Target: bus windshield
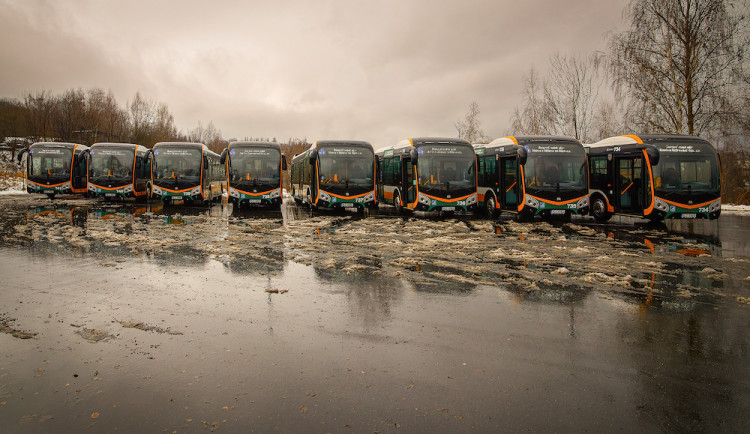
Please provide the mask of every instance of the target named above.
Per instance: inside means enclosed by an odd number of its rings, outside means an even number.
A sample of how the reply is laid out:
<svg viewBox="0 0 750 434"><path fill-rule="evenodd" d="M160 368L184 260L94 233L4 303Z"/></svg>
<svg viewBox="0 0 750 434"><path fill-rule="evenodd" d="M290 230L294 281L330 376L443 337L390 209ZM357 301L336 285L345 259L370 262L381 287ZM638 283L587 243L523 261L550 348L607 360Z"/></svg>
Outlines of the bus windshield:
<svg viewBox="0 0 750 434"><path fill-rule="evenodd" d="M89 171L89 176L93 178L105 177L110 178L128 178L132 177L132 169L134 161L134 151L130 149L114 148L95 148L90 151L91 157Z"/></svg>
<svg viewBox="0 0 750 434"><path fill-rule="evenodd" d="M364 147L358 147L342 145L327 145L319 148L318 152L320 167L320 185L327 185L350 186L373 186L374 160L374 154L372 150Z"/></svg>
<svg viewBox="0 0 750 434"><path fill-rule="evenodd" d="M154 173L154 179L173 180L180 179L188 181L200 181L200 176L202 153L200 149L178 148L165 147L154 151L155 158Z"/></svg>
<svg viewBox="0 0 750 434"><path fill-rule="evenodd" d="M533 190L583 189L587 188L586 167L586 157L584 149L579 145L557 144L537 144L529 146L527 160L524 166L524 178L526 189Z"/></svg>
<svg viewBox="0 0 750 434"><path fill-rule="evenodd" d="M438 192L453 192L457 190L470 190L474 188L476 178L474 170L475 164L475 153L471 147L454 144L430 144L417 147L418 157L418 180L421 190L429 194Z"/></svg>
<svg viewBox="0 0 750 434"><path fill-rule="evenodd" d="M666 144L658 147L660 155L658 164L653 167L654 187L659 196L665 197L678 192L719 192L719 169L716 154L710 145L700 146L703 144Z"/></svg>
<svg viewBox="0 0 750 434"><path fill-rule="evenodd" d="M71 172L72 150L58 147L44 147L42 148L34 148L30 150L31 157L28 169L30 176L54 178L69 178Z"/></svg>
<svg viewBox="0 0 750 434"><path fill-rule="evenodd" d="M230 166L230 180L234 182L250 182L279 184L280 180L280 168L279 166L281 158L280 151L274 148L254 147L240 147L229 150Z"/></svg>

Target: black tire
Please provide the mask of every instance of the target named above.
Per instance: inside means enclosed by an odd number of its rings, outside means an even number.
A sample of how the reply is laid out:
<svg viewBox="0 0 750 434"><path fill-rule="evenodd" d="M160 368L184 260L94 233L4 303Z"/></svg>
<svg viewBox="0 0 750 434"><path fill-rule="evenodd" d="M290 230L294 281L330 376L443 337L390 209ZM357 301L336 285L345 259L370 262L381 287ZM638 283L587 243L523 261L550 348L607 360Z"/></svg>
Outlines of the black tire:
<svg viewBox="0 0 750 434"><path fill-rule="evenodd" d="M493 219L498 216L497 215L497 206L494 195L490 195L490 196L485 202L485 207L486 213L489 218Z"/></svg>
<svg viewBox="0 0 750 434"><path fill-rule="evenodd" d="M597 221L601 222L605 222L609 220L612 215L607 210L606 204L603 198L599 196L592 200L591 207L591 213Z"/></svg>

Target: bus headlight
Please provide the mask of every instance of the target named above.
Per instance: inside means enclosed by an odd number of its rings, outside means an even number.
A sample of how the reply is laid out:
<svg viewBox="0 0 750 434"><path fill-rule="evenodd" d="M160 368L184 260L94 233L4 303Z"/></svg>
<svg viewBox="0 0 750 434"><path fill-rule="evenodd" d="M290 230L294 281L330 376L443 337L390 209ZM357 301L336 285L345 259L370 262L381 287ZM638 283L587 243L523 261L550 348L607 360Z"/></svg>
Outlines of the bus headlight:
<svg viewBox="0 0 750 434"><path fill-rule="evenodd" d="M424 205L429 206L431 203L430 199L425 195L421 193L418 194L418 199L419 203Z"/></svg>
<svg viewBox="0 0 750 434"><path fill-rule="evenodd" d="M230 187L229 190L229 196L239 199L240 197L240 193L235 189Z"/></svg>
<svg viewBox="0 0 750 434"><path fill-rule="evenodd" d="M195 196L200 195L201 191L201 188L199 187L195 187L188 193L191 195Z"/></svg>
<svg viewBox="0 0 750 434"><path fill-rule="evenodd" d="M70 189L71 185L70 181L65 183L60 186L61 191L62 190L66 190Z"/></svg>
<svg viewBox="0 0 750 434"><path fill-rule="evenodd" d="M539 201L536 199L532 197L527 195L525 199L525 205L535 209L539 207Z"/></svg>
<svg viewBox="0 0 750 434"><path fill-rule="evenodd" d="M655 198L654 204L654 208L662 212L669 212L669 205L664 201L658 198Z"/></svg>
<svg viewBox="0 0 750 434"><path fill-rule="evenodd" d="M331 198L329 194L323 191L320 191L319 194L319 199L324 201L329 202L331 201Z"/></svg>
<svg viewBox="0 0 750 434"><path fill-rule="evenodd" d="M123 190L123 193L130 193L134 190L133 189L132 185L128 185L130 186L126 186Z"/></svg>
<svg viewBox="0 0 750 434"><path fill-rule="evenodd" d="M577 208L579 209L587 207L589 204L589 200L588 196L586 196L578 201L577 204Z"/></svg>
<svg viewBox="0 0 750 434"><path fill-rule="evenodd" d="M709 205L709 212L712 213L716 211L720 210L721 206L721 201L720 199L714 202Z"/></svg>
<svg viewBox="0 0 750 434"><path fill-rule="evenodd" d="M92 184L89 184L88 186L88 190L91 191L95 192L97 191L96 187Z"/></svg>
<svg viewBox="0 0 750 434"><path fill-rule="evenodd" d="M372 202L374 199L374 192L371 192L364 196L363 201L363 202L367 203L368 202Z"/></svg>
<svg viewBox="0 0 750 434"><path fill-rule="evenodd" d="M272 199L279 198L281 195L280 189L275 189L277 190L273 190L269 195L270 198Z"/></svg>
<svg viewBox="0 0 750 434"><path fill-rule="evenodd" d="M163 195L163 191L160 187L154 186L152 188L152 194L159 195Z"/></svg>
<svg viewBox="0 0 750 434"><path fill-rule="evenodd" d="M466 202L466 204L467 206L474 205L477 203L477 194L475 193L467 197Z"/></svg>

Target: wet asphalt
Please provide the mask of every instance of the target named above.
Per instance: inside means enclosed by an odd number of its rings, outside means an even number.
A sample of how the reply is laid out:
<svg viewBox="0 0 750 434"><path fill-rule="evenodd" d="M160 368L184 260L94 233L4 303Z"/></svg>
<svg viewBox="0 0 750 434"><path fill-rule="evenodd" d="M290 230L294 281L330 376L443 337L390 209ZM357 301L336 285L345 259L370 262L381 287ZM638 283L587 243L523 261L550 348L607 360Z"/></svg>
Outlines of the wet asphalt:
<svg viewBox="0 0 750 434"><path fill-rule="evenodd" d="M83 199L55 200L25 195L0 197L0 346L0 424L3 432L542 432L746 432L750 411L750 217L726 213L717 221L671 221L659 227L619 216L604 226L586 218L563 221L520 223L504 217L494 223L478 216L397 216L387 208L367 215L310 213L287 202L281 212L234 210L226 204L191 208L129 203L109 204Z"/></svg>

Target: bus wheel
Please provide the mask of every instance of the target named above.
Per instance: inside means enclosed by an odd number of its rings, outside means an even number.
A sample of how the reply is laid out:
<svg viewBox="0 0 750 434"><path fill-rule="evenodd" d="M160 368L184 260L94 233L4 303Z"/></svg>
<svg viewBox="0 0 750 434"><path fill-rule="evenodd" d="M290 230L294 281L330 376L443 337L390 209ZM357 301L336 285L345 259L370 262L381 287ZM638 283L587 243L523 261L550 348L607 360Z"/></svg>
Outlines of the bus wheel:
<svg viewBox="0 0 750 434"><path fill-rule="evenodd" d="M489 218L495 218L497 214L497 208L494 196L493 196L489 198L488 198L485 205L486 212Z"/></svg>
<svg viewBox="0 0 750 434"><path fill-rule="evenodd" d="M596 197L593 201L591 205L591 211L594 217L597 221L604 222L608 221L611 217L611 214L607 212L606 205L604 199L600 197Z"/></svg>

